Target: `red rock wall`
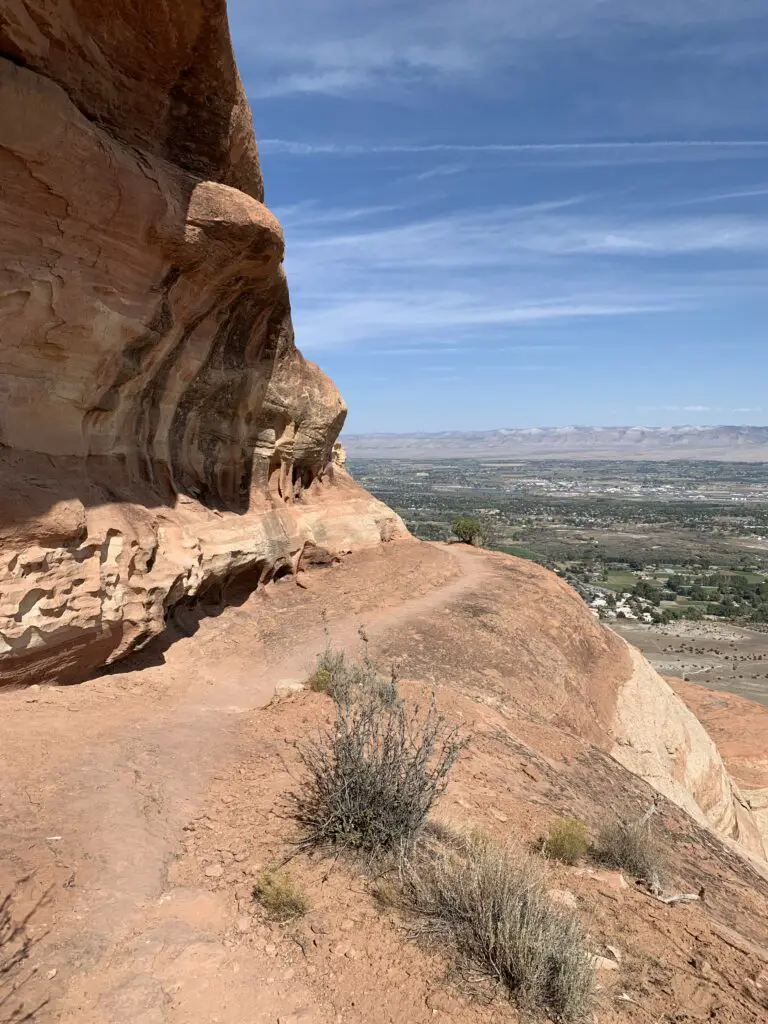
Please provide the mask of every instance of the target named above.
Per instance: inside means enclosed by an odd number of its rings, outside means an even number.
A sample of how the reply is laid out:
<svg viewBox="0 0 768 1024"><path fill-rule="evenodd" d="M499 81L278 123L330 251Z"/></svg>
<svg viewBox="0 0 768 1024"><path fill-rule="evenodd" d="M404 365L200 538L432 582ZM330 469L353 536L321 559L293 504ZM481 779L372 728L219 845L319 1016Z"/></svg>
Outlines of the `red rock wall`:
<svg viewBox="0 0 768 1024"><path fill-rule="evenodd" d="M0 14L0 636L0 682L79 678L160 632L173 605L248 569L262 579L295 560L307 544L338 550L406 533L397 517L352 484L342 469L328 470L347 408L332 383L294 347L280 225L266 206L249 110L232 55L224 3L219 0L117 0L8 0Z"/></svg>

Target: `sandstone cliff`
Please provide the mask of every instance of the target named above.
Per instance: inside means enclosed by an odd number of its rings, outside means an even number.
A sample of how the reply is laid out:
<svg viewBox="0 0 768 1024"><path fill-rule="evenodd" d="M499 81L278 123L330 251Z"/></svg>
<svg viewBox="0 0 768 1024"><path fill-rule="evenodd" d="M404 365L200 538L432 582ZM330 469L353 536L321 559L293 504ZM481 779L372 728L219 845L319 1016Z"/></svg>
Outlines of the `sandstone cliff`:
<svg viewBox="0 0 768 1024"><path fill-rule="evenodd" d="M673 678L668 681L675 692L702 724L716 744L730 775L737 783L760 832L768 853L768 708L733 693L713 691L697 684Z"/></svg>
<svg viewBox="0 0 768 1024"><path fill-rule="evenodd" d="M347 410L335 387L294 345L280 225L266 206L250 115L232 55L224 0L98 1L8 0L0 14L0 616L0 681L76 680L156 635L179 602L205 597L216 602L233 576L252 585L291 568L318 548L334 552L406 534L398 517L353 484L331 453Z"/></svg>
<svg viewBox="0 0 768 1024"><path fill-rule="evenodd" d="M312 559L406 535L400 519L350 481L336 440L346 409L334 386L294 346L280 226L263 203L263 188L249 112L233 60L223 0L178 0L100 5L94 1L12 0L0 21L0 153L2 186L0 232L0 682L73 681L115 660L158 634L172 615L195 601L218 611L234 588L239 595ZM698 818L759 854L763 846L753 820L704 730L640 656L591 620L578 598L541 569L514 568L516 603L506 602L490 637L483 631L450 650L453 671L465 653L474 666L481 648L486 672L484 700L494 688L490 664L509 664L503 691L593 742ZM512 573L511 561L496 564L497 583ZM433 672L437 643L426 653Z"/></svg>

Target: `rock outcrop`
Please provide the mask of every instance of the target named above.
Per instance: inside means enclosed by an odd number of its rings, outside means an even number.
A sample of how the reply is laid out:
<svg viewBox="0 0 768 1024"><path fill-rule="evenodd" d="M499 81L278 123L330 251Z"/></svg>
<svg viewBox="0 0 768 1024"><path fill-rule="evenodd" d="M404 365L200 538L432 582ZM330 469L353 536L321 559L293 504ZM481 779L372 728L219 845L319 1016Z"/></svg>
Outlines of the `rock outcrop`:
<svg viewBox="0 0 768 1024"><path fill-rule="evenodd" d="M694 683L673 678L668 681L674 691L702 724L717 745L731 776L736 782L760 832L768 855L768 707L732 693L712 690Z"/></svg>
<svg viewBox="0 0 768 1024"><path fill-rule="evenodd" d="M643 778L662 794L684 809L700 823L712 827L719 835L736 840L750 853L763 860L766 853L759 823L746 795L742 793L727 770L719 749L700 721L637 650L627 645L632 671L618 689L615 719L612 731L616 741L611 753L624 767Z"/></svg>
<svg viewBox="0 0 768 1024"><path fill-rule="evenodd" d="M280 224L266 207L249 109L232 55L224 0L120 1L106 5L93 0L9 0L0 19L0 682L72 681L156 636L176 605L205 596L216 601L233 577L255 583L295 567L302 554L321 549L336 552L406 534L400 519L354 484L331 453L347 410L333 384L294 347Z"/></svg>

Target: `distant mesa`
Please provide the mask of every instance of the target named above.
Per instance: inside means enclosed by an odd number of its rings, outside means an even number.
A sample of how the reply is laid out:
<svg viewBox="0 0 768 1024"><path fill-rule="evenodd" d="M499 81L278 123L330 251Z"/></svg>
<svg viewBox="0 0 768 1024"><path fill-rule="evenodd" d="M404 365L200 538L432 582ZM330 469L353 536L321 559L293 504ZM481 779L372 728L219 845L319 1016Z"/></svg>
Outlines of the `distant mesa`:
<svg viewBox="0 0 768 1024"><path fill-rule="evenodd" d="M539 459L610 459L768 461L768 426L693 426L659 427L631 426L605 427L567 426L546 428L509 428L487 431L396 434L392 433L344 434L344 445L349 458L410 458L493 457Z"/></svg>

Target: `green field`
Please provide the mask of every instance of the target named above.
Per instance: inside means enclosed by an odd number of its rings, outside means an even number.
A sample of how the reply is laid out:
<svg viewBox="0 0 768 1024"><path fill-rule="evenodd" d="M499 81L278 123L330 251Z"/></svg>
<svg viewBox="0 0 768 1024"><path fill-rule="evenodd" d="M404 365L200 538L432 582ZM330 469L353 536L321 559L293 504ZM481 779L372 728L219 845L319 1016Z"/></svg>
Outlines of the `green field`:
<svg viewBox="0 0 768 1024"><path fill-rule="evenodd" d="M604 585L609 589L620 593L632 591L637 582L637 577L635 573L628 570L610 570L605 573L603 580Z"/></svg>
<svg viewBox="0 0 768 1024"><path fill-rule="evenodd" d="M529 560L538 562L540 558L535 552L526 548L512 545L498 545L495 549L505 553Z"/></svg>

